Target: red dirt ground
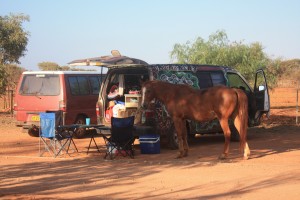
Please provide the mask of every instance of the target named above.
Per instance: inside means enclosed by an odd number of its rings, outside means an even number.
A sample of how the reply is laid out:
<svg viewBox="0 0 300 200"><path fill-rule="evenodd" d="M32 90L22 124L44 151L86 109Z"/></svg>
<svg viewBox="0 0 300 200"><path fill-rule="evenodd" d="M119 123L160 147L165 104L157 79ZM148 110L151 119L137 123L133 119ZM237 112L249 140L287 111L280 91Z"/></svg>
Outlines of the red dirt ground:
<svg viewBox="0 0 300 200"><path fill-rule="evenodd" d="M239 144L235 142L231 143L230 154L228 160L219 160L218 156L223 148L224 140L222 135L200 136L190 142L190 155L182 159L173 159L178 152L162 147L160 154L140 154L138 140L136 144L136 159L120 158L113 160L103 160L103 154L95 152L86 155L86 149L89 143L89 138L75 140L80 153L72 153L71 157L65 156L57 158L53 158L47 155L39 158L38 139L29 136L14 125L14 120L10 116L2 114L0 118L0 132L1 136L0 149L0 199L257 199L287 199L291 200L300 198L300 127L295 124L295 109L273 110L270 120L265 119L262 126L255 128L249 128L248 135L248 142L252 153L250 159L245 161L239 153L238 148ZM96 138L99 144L103 143L100 138Z"/></svg>

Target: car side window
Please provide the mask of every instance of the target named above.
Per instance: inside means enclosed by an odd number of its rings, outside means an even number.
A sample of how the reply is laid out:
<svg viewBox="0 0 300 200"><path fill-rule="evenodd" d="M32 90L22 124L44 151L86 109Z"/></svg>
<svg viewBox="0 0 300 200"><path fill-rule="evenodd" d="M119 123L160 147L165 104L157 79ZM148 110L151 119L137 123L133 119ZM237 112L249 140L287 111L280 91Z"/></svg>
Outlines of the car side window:
<svg viewBox="0 0 300 200"><path fill-rule="evenodd" d="M235 88L239 88L244 90L245 91L249 92L251 91L249 87L245 82L238 74L232 73L227 73L228 81L229 83L229 87Z"/></svg>
<svg viewBox="0 0 300 200"><path fill-rule="evenodd" d="M71 76L73 77L69 77L68 79L70 86L72 96L73 95L86 95L90 93L89 91L89 87L88 78L84 76Z"/></svg>

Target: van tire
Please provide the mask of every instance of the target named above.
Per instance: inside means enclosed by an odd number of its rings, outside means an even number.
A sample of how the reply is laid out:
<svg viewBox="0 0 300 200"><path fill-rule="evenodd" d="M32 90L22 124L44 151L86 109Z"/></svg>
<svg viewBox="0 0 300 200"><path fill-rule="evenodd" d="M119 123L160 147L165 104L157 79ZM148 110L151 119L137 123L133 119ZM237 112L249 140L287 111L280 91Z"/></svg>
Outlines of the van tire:
<svg viewBox="0 0 300 200"><path fill-rule="evenodd" d="M39 128L35 127L37 126L33 126L28 129L28 134L32 137L39 137Z"/></svg>
<svg viewBox="0 0 300 200"><path fill-rule="evenodd" d="M74 133L73 137L77 139L80 139L85 137L86 133L87 132L85 128L78 128ZM85 117L81 116L79 117L78 117L75 123L76 124L85 124Z"/></svg>

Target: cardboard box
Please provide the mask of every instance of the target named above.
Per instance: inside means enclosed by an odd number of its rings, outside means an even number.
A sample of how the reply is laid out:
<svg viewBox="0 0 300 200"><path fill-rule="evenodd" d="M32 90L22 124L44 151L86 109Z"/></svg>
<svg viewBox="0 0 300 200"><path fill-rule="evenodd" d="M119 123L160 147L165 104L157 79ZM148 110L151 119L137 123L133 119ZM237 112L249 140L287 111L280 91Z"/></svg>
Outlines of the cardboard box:
<svg viewBox="0 0 300 200"><path fill-rule="evenodd" d="M119 109L118 112L118 116L119 118L123 118L131 116L135 116L137 109L133 108L128 108L124 109Z"/></svg>
<svg viewBox="0 0 300 200"><path fill-rule="evenodd" d="M126 117L125 110L126 109L119 109L118 112L118 118L125 118Z"/></svg>
<svg viewBox="0 0 300 200"><path fill-rule="evenodd" d="M141 94L127 94L123 95L125 96L125 106L126 108L133 107L140 107L141 99Z"/></svg>
<svg viewBox="0 0 300 200"><path fill-rule="evenodd" d="M135 116L134 124L140 123L141 121L141 116L142 114L140 110L135 108L127 108L125 109L120 109L118 112L118 117L121 118L125 118L131 116Z"/></svg>

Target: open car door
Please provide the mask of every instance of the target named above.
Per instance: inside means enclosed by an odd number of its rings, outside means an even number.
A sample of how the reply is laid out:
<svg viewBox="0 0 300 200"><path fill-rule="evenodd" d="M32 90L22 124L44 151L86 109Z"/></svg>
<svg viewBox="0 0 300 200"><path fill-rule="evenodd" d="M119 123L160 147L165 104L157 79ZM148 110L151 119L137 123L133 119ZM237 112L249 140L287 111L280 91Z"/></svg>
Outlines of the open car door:
<svg viewBox="0 0 300 200"><path fill-rule="evenodd" d="M269 95L267 82L264 71L262 69L258 69L256 73L255 80L254 91L256 103L256 107L255 122L258 123L260 122L260 118L261 118L263 114L266 114L268 118L270 115L270 100Z"/></svg>

